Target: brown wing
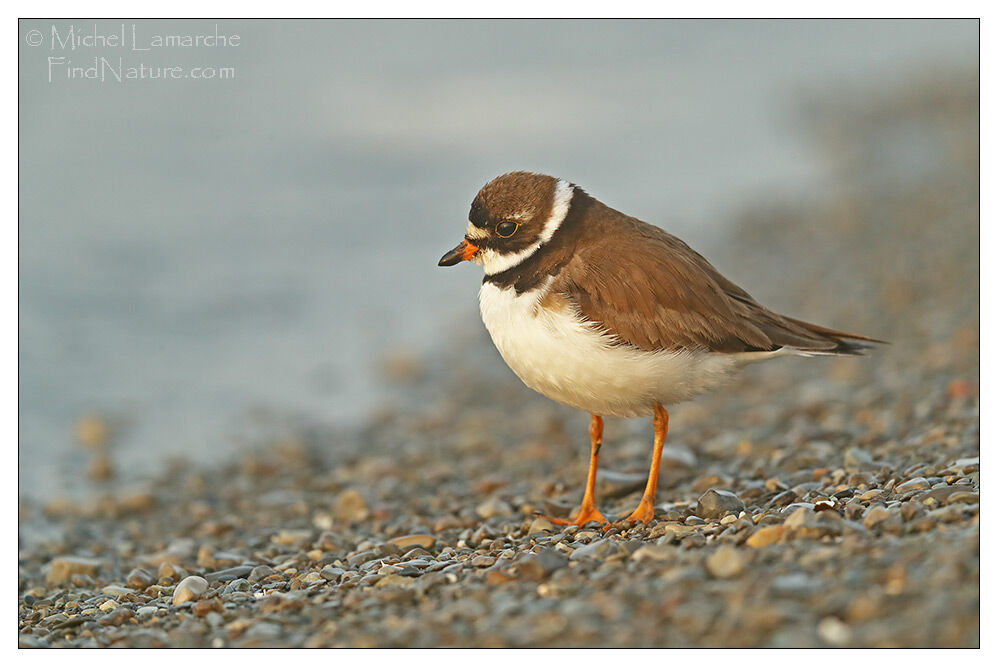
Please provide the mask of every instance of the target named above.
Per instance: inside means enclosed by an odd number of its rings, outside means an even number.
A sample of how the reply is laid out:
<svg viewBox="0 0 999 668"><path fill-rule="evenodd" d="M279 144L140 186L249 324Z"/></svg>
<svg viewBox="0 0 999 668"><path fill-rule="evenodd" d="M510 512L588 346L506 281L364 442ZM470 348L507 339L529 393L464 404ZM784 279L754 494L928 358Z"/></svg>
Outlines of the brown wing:
<svg viewBox="0 0 999 668"><path fill-rule="evenodd" d="M604 235L577 248L577 253L552 287L577 305L583 317L598 324L622 342L646 351L688 349L698 349L719 352L767 351L787 346L807 351L837 353L854 353L864 346L843 339L871 340L863 337L815 326L778 315L762 307L746 292L720 274L709 262L680 240L657 228L633 219L626 219L622 233Z"/></svg>

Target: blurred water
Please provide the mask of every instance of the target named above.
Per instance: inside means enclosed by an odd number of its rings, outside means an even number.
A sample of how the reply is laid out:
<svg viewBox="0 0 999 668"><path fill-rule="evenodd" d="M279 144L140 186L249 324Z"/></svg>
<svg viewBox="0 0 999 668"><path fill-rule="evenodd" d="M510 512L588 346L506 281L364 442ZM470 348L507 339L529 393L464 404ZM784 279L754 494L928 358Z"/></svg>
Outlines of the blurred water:
<svg viewBox="0 0 999 668"><path fill-rule="evenodd" d="M374 364L385 349L427 351L448 343L448 327L459 317L476 318L477 267L438 270L436 260L461 237L468 202L490 177L516 168L553 173L578 183L611 205L680 233L697 247L717 237L726 212L748 198L813 196L822 191L823 164L798 131L796 96L870 81L892 87L924 71L977 63L978 27L973 21L697 22L465 22L289 22L135 21L140 46L156 35L192 33L240 35L240 45L135 52L114 48L51 49L51 21L20 23L20 407L19 470L22 495L77 487L83 455L72 443L71 426L81 412L93 410L127 418L115 459L126 472L141 473L175 452L209 459L230 453L253 407L339 425L363 417L380 395ZM100 55L134 65L235 67L235 80L103 82L47 78L50 55L87 65ZM98 22L98 33L118 33L121 23ZM28 45L30 30L42 31L42 45ZM82 33L93 33L94 22L76 21Z"/></svg>

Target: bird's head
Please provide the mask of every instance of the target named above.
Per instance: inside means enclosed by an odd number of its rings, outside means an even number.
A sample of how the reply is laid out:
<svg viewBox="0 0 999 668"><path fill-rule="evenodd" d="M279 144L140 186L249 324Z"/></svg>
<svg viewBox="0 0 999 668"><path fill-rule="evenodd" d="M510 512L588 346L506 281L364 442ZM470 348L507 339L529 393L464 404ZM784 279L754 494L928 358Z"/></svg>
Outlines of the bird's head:
<svg viewBox="0 0 999 668"><path fill-rule="evenodd" d="M480 264L487 275L498 274L519 264L539 250L552 236L567 216L574 188L571 184L550 176L526 172L512 172L496 178L483 187L472 201L464 240L440 259L439 266L452 266L467 260Z"/></svg>

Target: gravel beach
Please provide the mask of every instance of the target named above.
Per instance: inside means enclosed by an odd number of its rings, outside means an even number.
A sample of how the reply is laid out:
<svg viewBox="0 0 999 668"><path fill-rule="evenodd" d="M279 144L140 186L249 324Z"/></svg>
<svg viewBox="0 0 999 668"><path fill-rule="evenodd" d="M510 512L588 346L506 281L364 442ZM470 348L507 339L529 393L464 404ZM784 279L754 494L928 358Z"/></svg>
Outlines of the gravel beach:
<svg viewBox="0 0 999 668"><path fill-rule="evenodd" d="M219 467L172 461L148 484L116 475L100 417L78 424L78 438L94 447L95 496L84 504L56 497L19 506L18 625L20 647L975 647L979 645L979 257L977 72L955 72L891 91L858 90L804 104L802 116L830 165L830 191L825 201L747 206L718 249L701 249L721 271L769 307L802 319L891 341L862 358L782 360L750 368L726 388L672 409L655 522L634 528L554 527L538 513L565 515L578 502L586 471L588 415L561 407L527 389L504 367L478 321L455 325L447 350L436 359L392 358L385 363L397 399L358 433L332 434L304 427ZM639 502L651 451L651 425L645 420L607 420L596 501L607 516L625 517Z"/></svg>

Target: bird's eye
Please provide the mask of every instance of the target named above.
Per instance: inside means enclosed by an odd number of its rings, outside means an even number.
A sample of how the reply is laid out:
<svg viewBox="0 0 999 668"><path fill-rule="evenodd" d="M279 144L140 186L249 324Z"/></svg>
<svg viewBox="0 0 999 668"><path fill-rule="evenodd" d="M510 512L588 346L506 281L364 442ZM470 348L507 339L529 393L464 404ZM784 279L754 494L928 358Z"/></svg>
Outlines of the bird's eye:
<svg viewBox="0 0 999 668"><path fill-rule="evenodd" d="M519 224L512 221L503 221L496 225L496 234L502 238L509 238L517 231Z"/></svg>

